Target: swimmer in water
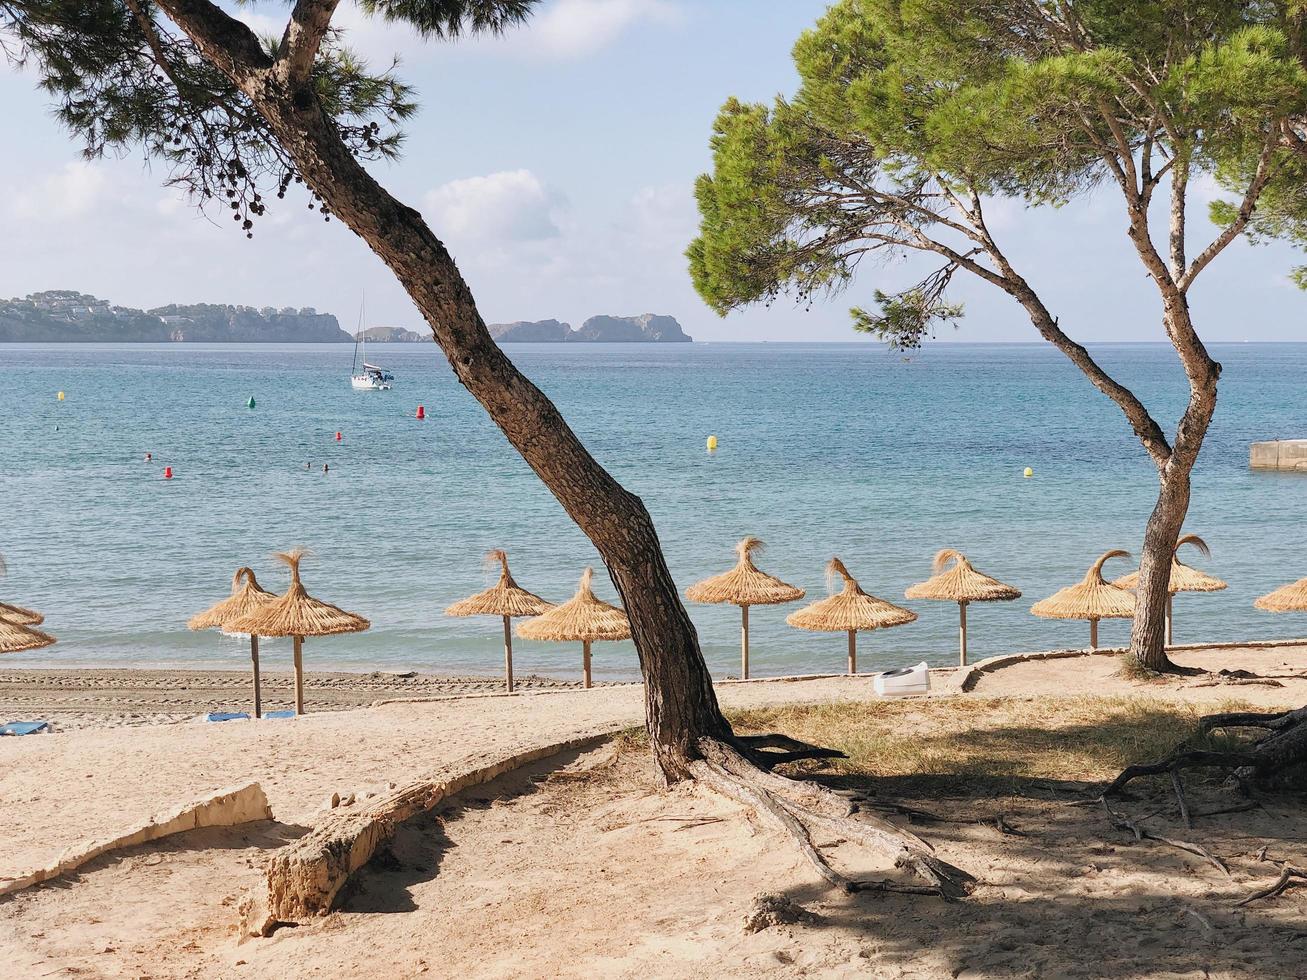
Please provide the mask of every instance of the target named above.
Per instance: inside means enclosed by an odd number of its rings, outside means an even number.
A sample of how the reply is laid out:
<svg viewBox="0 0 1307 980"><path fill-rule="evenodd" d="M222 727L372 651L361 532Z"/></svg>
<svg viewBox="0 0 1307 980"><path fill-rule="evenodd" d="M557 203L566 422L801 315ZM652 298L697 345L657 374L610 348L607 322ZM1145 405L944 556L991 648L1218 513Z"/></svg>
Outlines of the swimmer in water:
<svg viewBox="0 0 1307 980"><path fill-rule="evenodd" d="M323 472L324 474L329 472L329 465L324 463L323 468Z"/></svg>

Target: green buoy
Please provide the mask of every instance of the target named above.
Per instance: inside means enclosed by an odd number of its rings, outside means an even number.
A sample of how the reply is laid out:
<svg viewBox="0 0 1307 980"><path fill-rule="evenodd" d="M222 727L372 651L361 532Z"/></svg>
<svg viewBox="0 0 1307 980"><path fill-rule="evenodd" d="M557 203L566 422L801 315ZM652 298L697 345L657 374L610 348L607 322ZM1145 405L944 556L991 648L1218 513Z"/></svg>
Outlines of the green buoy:
<svg viewBox="0 0 1307 980"><path fill-rule="evenodd" d="M250 396L247 402L247 409L254 409L256 406L256 402L254 397Z"/></svg>

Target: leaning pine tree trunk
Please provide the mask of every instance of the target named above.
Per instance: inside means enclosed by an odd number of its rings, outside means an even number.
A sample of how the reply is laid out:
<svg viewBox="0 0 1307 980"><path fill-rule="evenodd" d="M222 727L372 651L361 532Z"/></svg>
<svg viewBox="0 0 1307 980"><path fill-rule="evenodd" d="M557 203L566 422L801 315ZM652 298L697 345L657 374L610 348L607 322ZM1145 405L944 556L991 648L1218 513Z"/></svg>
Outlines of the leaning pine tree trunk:
<svg viewBox="0 0 1307 980"><path fill-rule="evenodd" d="M648 727L658 764L670 783L686 777L701 736L729 736L730 730L719 709L694 627L680 601L650 516L640 499L623 488L587 451L550 400L514 366L489 335L470 291L450 255L417 212L391 197L349 153L315 100L303 108L293 108L288 94L250 93L313 191L389 266L422 313L460 382L476 399L594 545L604 561L629 616L645 684Z"/></svg>

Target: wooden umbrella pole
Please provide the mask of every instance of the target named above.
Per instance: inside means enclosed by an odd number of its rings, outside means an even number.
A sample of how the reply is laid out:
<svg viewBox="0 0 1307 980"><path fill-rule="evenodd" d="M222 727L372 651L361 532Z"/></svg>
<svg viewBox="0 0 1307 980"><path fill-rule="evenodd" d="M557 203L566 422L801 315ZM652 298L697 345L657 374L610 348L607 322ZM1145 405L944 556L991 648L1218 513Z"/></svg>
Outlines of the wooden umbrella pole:
<svg viewBox="0 0 1307 980"><path fill-rule="evenodd" d="M856 630L848 630L848 673L852 675L857 673L856 652Z"/></svg>
<svg viewBox="0 0 1307 980"><path fill-rule="evenodd" d="M749 677L749 605L741 605L742 617L742 628L741 633L742 641L742 679L747 680Z"/></svg>
<svg viewBox="0 0 1307 980"><path fill-rule="evenodd" d="M1098 645L1098 619L1090 619L1090 649L1097 649Z"/></svg>
<svg viewBox="0 0 1307 980"><path fill-rule="evenodd" d="M967 602L959 602L960 612L960 628L959 632L960 650L960 664L964 667L967 663Z"/></svg>
<svg viewBox="0 0 1307 980"><path fill-rule="evenodd" d="M509 616L505 615L503 620L505 660L506 689L511 694L514 690L511 631L511 621Z"/></svg>
<svg viewBox="0 0 1307 980"><path fill-rule="evenodd" d="M261 687L259 657L259 636L251 634L250 639L250 647L253 671L254 714L256 719L261 718Z"/></svg>
<svg viewBox="0 0 1307 980"><path fill-rule="evenodd" d="M583 642L583 668L584 686L587 690L592 687L591 662L591 644L588 640Z"/></svg>
<svg viewBox="0 0 1307 980"><path fill-rule="evenodd" d="M1166 645L1169 646L1173 645L1173 594L1168 592L1167 598L1166 615Z"/></svg>
<svg viewBox="0 0 1307 980"><path fill-rule="evenodd" d="M303 682L302 651L303 637L296 635L293 639L293 654L295 678L296 715L304 715Z"/></svg>

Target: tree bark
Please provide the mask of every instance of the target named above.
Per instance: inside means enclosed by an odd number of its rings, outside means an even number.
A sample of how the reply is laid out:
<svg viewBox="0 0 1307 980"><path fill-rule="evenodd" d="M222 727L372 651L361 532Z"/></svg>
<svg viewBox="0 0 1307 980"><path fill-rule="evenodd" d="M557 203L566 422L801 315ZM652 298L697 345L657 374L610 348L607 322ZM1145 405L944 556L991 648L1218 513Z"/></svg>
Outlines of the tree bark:
<svg viewBox="0 0 1307 980"><path fill-rule="evenodd" d="M1138 582L1136 612L1132 626L1129 656L1138 667L1152 672L1173 672L1178 670L1166 652L1166 626L1171 562L1190 502L1192 471L1215 410L1220 366L1196 337L1185 294L1169 284L1160 281L1165 303L1164 318L1168 334L1186 353L1182 359L1190 386L1189 402L1177 428L1174 447L1164 465L1159 468L1159 494L1145 531Z"/></svg>
<svg viewBox="0 0 1307 980"><path fill-rule="evenodd" d="M1177 540L1186 515L1189 501L1189 475L1187 471L1182 474L1162 477L1158 498L1146 526L1141 556L1135 613L1131 633L1129 655L1138 666L1148 671L1167 672L1176 669L1167 654L1165 643L1166 604L1171 566Z"/></svg>
<svg viewBox="0 0 1307 980"><path fill-rule="evenodd" d="M658 765L669 783L690 777L689 764L698 758L700 738L732 736L720 711L694 627L681 603L651 519L641 500L621 486L588 452L549 399L515 367L490 336L470 290L449 253L418 213L392 197L350 153L307 81L296 83L266 55L246 28L204 0L161 0L160 6L194 42L205 57L232 79L256 106L310 188L317 193L331 213L343 221L387 264L423 315L459 381L470 392L597 549L626 608L645 683L647 724Z"/></svg>

